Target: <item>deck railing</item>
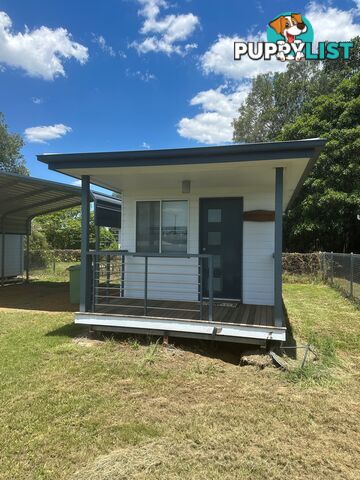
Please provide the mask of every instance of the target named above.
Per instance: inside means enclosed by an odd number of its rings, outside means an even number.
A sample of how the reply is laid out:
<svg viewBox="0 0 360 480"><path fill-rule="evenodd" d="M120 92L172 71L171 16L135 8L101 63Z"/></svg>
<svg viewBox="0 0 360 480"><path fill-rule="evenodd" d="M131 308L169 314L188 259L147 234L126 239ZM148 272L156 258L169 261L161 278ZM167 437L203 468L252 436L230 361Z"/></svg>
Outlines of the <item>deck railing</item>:
<svg viewBox="0 0 360 480"><path fill-rule="evenodd" d="M137 253L125 251L92 251L87 254L91 257L92 271L92 283L91 308L93 312L103 312L149 316L166 316L169 311L174 318L187 318L194 315L198 318L213 321L213 255L201 254L171 254Z"/></svg>

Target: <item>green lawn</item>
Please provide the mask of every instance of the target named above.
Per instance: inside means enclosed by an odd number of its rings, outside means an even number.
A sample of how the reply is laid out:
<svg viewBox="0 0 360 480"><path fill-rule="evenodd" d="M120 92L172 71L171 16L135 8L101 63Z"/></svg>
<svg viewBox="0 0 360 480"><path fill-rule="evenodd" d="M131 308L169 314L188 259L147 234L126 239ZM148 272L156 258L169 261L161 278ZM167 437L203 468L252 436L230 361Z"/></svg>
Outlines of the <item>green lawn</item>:
<svg viewBox="0 0 360 480"><path fill-rule="evenodd" d="M70 266L78 264L78 262L63 262L57 261L54 263L50 262L46 267L38 268L32 268L30 271L30 280L36 280L52 282L65 282L69 281L69 273L68 269Z"/></svg>
<svg viewBox="0 0 360 480"><path fill-rule="evenodd" d="M81 331L72 324L73 313L54 308L42 312L38 302L32 306L34 286L29 291L29 300L25 301L26 291L21 294L21 310L15 310L8 302L6 310L0 311L0 479L146 480L165 479L223 480L244 479L358 479L360 466L359 401L360 311L334 290L320 284L289 284L285 286L284 298L294 334L300 343L310 340L320 352L319 369L327 374L318 375L318 370L292 375L267 366L264 370L238 366L240 352L236 349L227 354L222 346L217 349L206 343L187 343L185 348L167 349L155 344L142 344L135 340L81 341ZM11 286L0 292L0 306L9 296ZM70 310L64 299L64 310Z"/></svg>

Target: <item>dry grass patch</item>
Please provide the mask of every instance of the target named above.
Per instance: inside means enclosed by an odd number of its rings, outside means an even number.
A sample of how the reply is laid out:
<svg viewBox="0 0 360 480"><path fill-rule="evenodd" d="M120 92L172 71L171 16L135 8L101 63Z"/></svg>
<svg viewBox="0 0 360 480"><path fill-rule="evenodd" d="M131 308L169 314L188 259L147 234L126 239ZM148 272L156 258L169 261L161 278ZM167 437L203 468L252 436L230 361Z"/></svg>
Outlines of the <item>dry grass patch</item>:
<svg viewBox="0 0 360 480"><path fill-rule="evenodd" d="M1 449L0 478L5 480L42 479L60 480L177 479L244 479L248 480L279 479L358 479L360 463L358 359L359 312L336 292L320 285L288 285L285 292L287 309L296 335L302 342L314 337L321 354L325 339L332 338L336 360L331 382L317 382L307 379L289 379L285 373L271 367L238 366L241 351L236 348L231 354L224 351L224 344L214 348L209 344L191 344L165 349L159 344L142 342L138 339L93 341L72 325L72 314L17 312L0 312L0 354L2 361L0 373L0 439Z"/></svg>

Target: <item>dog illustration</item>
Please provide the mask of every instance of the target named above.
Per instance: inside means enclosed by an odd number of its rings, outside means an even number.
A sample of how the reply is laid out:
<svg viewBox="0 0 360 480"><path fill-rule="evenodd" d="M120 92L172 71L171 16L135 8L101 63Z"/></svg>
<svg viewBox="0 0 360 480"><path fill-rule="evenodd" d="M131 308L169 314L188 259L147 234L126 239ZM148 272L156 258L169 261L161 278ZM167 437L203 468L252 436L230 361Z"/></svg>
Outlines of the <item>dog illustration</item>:
<svg viewBox="0 0 360 480"><path fill-rule="evenodd" d="M282 35L287 43L298 43L301 41L296 39L297 36L306 32L307 31L307 27L303 21L301 15L297 13L293 13L285 16L279 16L274 20L269 23L269 26L275 30L278 34ZM298 61L304 56L302 53L298 52L295 57L295 60ZM280 53L278 57L281 61L285 61L285 57L284 53ZM285 43L283 40L277 43Z"/></svg>

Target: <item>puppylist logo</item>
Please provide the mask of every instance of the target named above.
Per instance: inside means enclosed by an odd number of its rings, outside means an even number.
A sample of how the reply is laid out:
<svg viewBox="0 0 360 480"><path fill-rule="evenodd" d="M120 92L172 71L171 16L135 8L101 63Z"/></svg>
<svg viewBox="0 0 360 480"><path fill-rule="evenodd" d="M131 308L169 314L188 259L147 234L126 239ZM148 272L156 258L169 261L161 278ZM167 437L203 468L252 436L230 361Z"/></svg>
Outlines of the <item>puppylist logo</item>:
<svg viewBox="0 0 360 480"><path fill-rule="evenodd" d="M313 44L314 40L314 32L311 24L306 17L298 13L284 12L270 22L267 27L267 42L234 42L234 60L241 60L245 55L254 60L270 60L274 57L281 61L288 61L292 60L299 61L303 59L308 60L322 60L326 59L333 60L337 59L341 55L346 61L349 57L350 51L353 46L353 42L319 42L316 50Z"/></svg>

